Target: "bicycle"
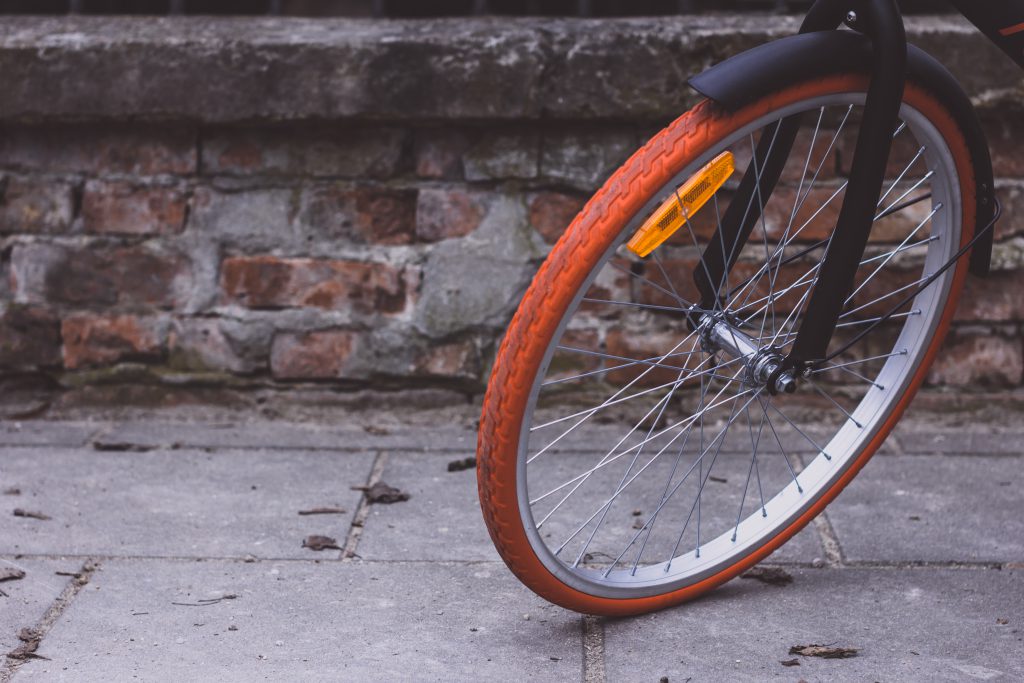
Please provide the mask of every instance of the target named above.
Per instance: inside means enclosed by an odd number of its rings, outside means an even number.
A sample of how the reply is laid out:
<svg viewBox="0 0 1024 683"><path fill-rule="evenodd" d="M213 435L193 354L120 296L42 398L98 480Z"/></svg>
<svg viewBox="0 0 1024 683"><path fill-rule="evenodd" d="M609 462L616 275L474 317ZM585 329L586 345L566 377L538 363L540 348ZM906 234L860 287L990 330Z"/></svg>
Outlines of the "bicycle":
<svg viewBox="0 0 1024 683"><path fill-rule="evenodd" d="M732 57L688 82L704 99L636 152L589 201L551 251L522 300L498 352L484 402L478 442L478 484L483 515L496 548L514 574L541 597L570 609L601 615L633 615L680 604L737 576L775 551L825 508L878 450L920 387L948 328L968 272L987 274L998 213L989 148L969 99L951 74L928 54L908 44L896 0L817 0L798 34ZM952 0L958 10L1024 69L1024 0Z"/></svg>

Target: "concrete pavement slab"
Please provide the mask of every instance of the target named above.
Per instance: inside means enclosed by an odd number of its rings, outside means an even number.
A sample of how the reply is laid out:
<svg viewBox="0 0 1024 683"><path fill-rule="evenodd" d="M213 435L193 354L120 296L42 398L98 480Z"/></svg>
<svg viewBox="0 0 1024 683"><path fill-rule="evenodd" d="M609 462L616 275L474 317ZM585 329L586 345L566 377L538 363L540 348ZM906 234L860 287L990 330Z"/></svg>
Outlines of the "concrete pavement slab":
<svg viewBox="0 0 1024 683"><path fill-rule="evenodd" d="M1024 519L1021 515L1021 489L1024 484L1024 458L968 455L964 456L898 456L873 459L849 486L828 508L829 517L847 560L873 562L993 562L1024 561Z"/></svg>
<svg viewBox="0 0 1024 683"><path fill-rule="evenodd" d="M323 534L337 538L342 545L361 495L350 487L365 484L372 466L372 454L301 451L234 450L209 453L191 450L111 453L53 448L0 448L0 481L18 481L23 495L0 498L0 553L20 554L189 557L309 558L312 551L300 547L307 534ZM320 506L341 506L345 515L299 516L297 511ZM46 521L10 515L15 506L40 512L52 518Z"/></svg>
<svg viewBox="0 0 1024 683"><path fill-rule="evenodd" d="M606 621L605 646L608 681L656 681L665 676L672 682L793 680L824 681L919 681L1020 680L1024 675L1024 621L1024 573L1020 571L925 569L898 571L887 569L806 570L794 571L795 582L782 588L741 580L733 581L707 597L670 610L638 618ZM791 645L824 644L861 649L856 658L822 659L787 654ZM779 662L796 658L800 666L786 667Z"/></svg>
<svg viewBox="0 0 1024 683"><path fill-rule="evenodd" d="M80 569L82 561L73 559L45 559L0 557L0 569L18 569L26 573L23 579L0 582L0 649L0 656L21 644L16 635L20 629L34 627L69 582L70 577L56 575L57 571L73 573ZM0 668L4 659L0 658Z"/></svg>
<svg viewBox="0 0 1024 683"><path fill-rule="evenodd" d="M894 431L902 448L902 452L908 454L1011 455L1024 455L1024 433L1018 430L1004 430L988 428L980 430L975 426L966 426L960 429L928 429L910 420L900 423Z"/></svg>
<svg viewBox="0 0 1024 683"><path fill-rule="evenodd" d="M107 561L50 632L39 649L51 660L26 662L17 680L65 681L140 680L449 681L510 680L562 681L578 679L582 668L581 618L537 599L495 563L464 565L424 563L393 564L365 563L125 561ZM227 595L239 596L200 607L178 605Z"/></svg>
<svg viewBox="0 0 1024 683"><path fill-rule="evenodd" d="M479 505L475 469L453 472L447 472L447 464L453 460L472 456L472 451L455 454L388 453L381 480L412 494L409 501L388 505L372 505L357 550L358 555L369 560L424 560L499 561L498 557L485 527Z"/></svg>

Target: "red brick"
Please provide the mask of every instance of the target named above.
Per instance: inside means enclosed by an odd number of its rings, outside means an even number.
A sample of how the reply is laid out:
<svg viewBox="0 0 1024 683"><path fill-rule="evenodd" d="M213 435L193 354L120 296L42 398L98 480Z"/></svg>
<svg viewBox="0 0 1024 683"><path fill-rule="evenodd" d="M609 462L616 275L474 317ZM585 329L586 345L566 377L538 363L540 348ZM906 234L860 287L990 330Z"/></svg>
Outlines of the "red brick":
<svg viewBox="0 0 1024 683"><path fill-rule="evenodd" d="M91 181L86 184L83 196L82 213L84 228L87 232L101 234L147 235L180 233L184 228L186 209L186 195L181 189L164 187L139 187L129 183L120 182L110 183L99 181Z"/></svg>
<svg viewBox="0 0 1024 683"><path fill-rule="evenodd" d="M632 301L632 284L633 278L629 275L631 262L615 256L608 266L604 267L598 274L593 283L586 293L585 298L603 301ZM621 315L625 310L610 304L587 301L582 301L579 310L592 312L603 317ZM615 267L611 264L615 264L620 267Z"/></svg>
<svg viewBox="0 0 1024 683"><path fill-rule="evenodd" d="M60 327L64 345L63 354L65 367L72 370L88 366L107 365L124 361L138 361L151 362L160 358L165 351L166 322L156 318L145 318L129 315L104 315L78 314L65 319Z"/></svg>
<svg viewBox="0 0 1024 683"><path fill-rule="evenodd" d="M540 135L536 128L528 128L497 130L488 130L486 134L477 136L463 155L463 167L466 179L470 181L484 181L506 179L529 179L537 177L540 142Z"/></svg>
<svg viewBox="0 0 1024 683"><path fill-rule="evenodd" d="M548 244L554 244L561 236L586 203L585 199L581 196L555 192L545 192L534 195L530 200L529 209L530 223L542 236Z"/></svg>
<svg viewBox="0 0 1024 683"><path fill-rule="evenodd" d="M991 150L994 173L996 177L1007 177L1020 178L1024 177L1024 160L1020 152L1020 142L1024 137L1024 125L1019 114L1006 112L998 112L1004 115L985 114L982 118L982 125L989 143L989 149Z"/></svg>
<svg viewBox="0 0 1024 683"><path fill-rule="evenodd" d="M448 379L467 379L474 380L479 379L481 364L480 354L476 344L471 341L461 341L441 345L430 348L417 359L415 366L415 371L417 375Z"/></svg>
<svg viewBox="0 0 1024 683"><path fill-rule="evenodd" d="M782 180L798 185L802 177L806 187L817 172L816 184L837 178L838 162L843 161L849 163L848 158L839 156L841 145L837 142L826 157L825 154L836 135L836 128L828 128L824 125L819 130L815 141L814 136L814 128L817 121L817 112L812 115L806 115L803 121L804 127L797 136L791 153L783 171ZM737 157L737 171L733 177L738 180L750 160L749 143L742 148L744 156L742 160ZM812 139L815 143L805 175L804 167L807 162L809 149ZM841 141L851 133L845 129L839 139Z"/></svg>
<svg viewBox="0 0 1024 683"><path fill-rule="evenodd" d="M462 156L470 145L466 135L459 131L440 129L426 129L417 132L415 147L415 172L421 178L454 180L463 178Z"/></svg>
<svg viewBox="0 0 1024 683"><path fill-rule="evenodd" d="M73 218L73 187L68 183L6 178L0 184L0 233L61 233L67 230Z"/></svg>
<svg viewBox="0 0 1024 683"><path fill-rule="evenodd" d="M695 258L660 258L661 269L652 258L643 262L639 273L644 279L636 279L634 284L635 300L640 303L653 305L678 307L680 303L673 295L673 291L686 302L696 302L700 297L693 278L693 270L699 266L699 260ZM633 273L638 268L634 264Z"/></svg>
<svg viewBox="0 0 1024 683"><path fill-rule="evenodd" d="M343 330L324 330L301 333L288 333L278 334L274 339L271 352L271 368L273 376L278 379L294 380L299 379L335 379L344 377L346 364L357 343L357 334Z"/></svg>
<svg viewBox="0 0 1024 683"><path fill-rule="evenodd" d="M676 330L656 329L635 330L626 328L614 328L608 331L605 342L607 353L627 359L637 360L656 359L670 352L690 334L684 323L680 323ZM674 355L661 361L662 367L640 364L633 365L606 373L607 380L613 384L621 386L636 379L635 387L647 387L660 385L678 380L681 371L673 368L696 368L702 360L700 352L687 355ZM700 351L699 345L694 346L695 337L676 348L673 354L688 354L692 351ZM607 359L608 365L628 365L628 360Z"/></svg>
<svg viewBox="0 0 1024 683"><path fill-rule="evenodd" d="M1024 376L1024 352L1020 338L1009 338L993 334L989 335L978 334L968 335L953 335L945 343L929 373L928 382L935 385L978 387L1014 387L1020 385Z"/></svg>
<svg viewBox="0 0 1024 683"><path fill-rule="evenodd" d="M188 318L175 321L168 335L169 365L174 368L189 371L203 371L249 373L265 370L267 366L272 330L268 324L247 324L236 320L213 318Z"/></svg>
<svg viewBox="0 0 1024 683"><path fill-rule="evenodd" d="M1024 321L1024 280L1024 269L1013 271L994 271L984 278L969 275L960 299L955 320L960 321Z"/></svg>
<svg viewBox="0 0 1024 683"><path fill-rule="evenodd" d="M7 307L0 319L0 366L9 367L42 367L59 365L61 360L60 322L56 316L46 310L12 304Z"/></svg>
<svg viewBox="0 0 1024 683"><path fill-rule="evenodd" d="M141 245L115 248L100 246L72 248L39 243L16 245L12 254L12 279L16 299L20 302L94 308L118 306L147 306L171 308L182 303L191 292L192 282L189 261L179 253Z"/></svg>
<svg viewBox="0 0 1024 683"><path fill-rule="evenodd" d="M923 277L922 267L902 269L888 265L876 275L854 296L852 304L854 308L867 305L864 309L857 312L855 318L864 319L886 314L897 304L913 292L913 288L909 287L898 294L894 294L879 301L877 299L912 284ZM879 264L875 263L868 266L862 266L858 273L854 291L858 290L865 277L866 279Z"/></svg>
<svg viewBox="0 0 1024 683"><path fill-rule="evenodd" d="M906 129L893 139L885 177L890 181L899 176L916 156L921 146L909 130ZM854 117L851 117L837 146L839 156L837 161L841 166L839 176L848 177L853 163L858 127L851 124ZM910 168L905 177L915 180L921 177L927 170L925 156L921 155ZM858 115L855 110L854 116Z"/></svg>
<svg viewBox="0 0 1024 683"><path fill-rule="evenodd" d="M224 260L221 273L221 286L227 301L256 309L311 307L330 309L344 309L350 307L362 313L395 313L405 309L405 282L401 271L390 265L352 261L307 259L287 259L270 256L232 257Z"/></svg>
<svg viewBox="0 0 1024 683"><path fill-rule="evenodd" d="M486 211L486 206L480 193L472 193L457 189L425 189L420 191L416 214L416 235L420 241L431 242L467 235L478 227Z"/></svg>
<svg viewBox="0 0 1024 683"><path fill-rule="evenodd" d="M416 227L417 201L417 192L408 190L394 190L379 188L362 188L354 192L356 215L355 225L357 230L368 243L392 245L409 243Z"/></svg>
<svg viewBox="0 0 1024 683"><path fill-rule="evenodd" d="M560 350L553 355L545 381L572 376L598 369L601 365L603 360L599 357L582 353ZM568 330L559 342L559 346L598 352L602 351L597 330ZM599 381L603 380L603 375L596 375L592 381ZM572 389L579 385L572 384Z"/></svg>
<svg viewBox="0 0 1024 683"><path fill-rule="evenodd" d="M46 125L29 125L6 129L0 137L0 156L8 167L49 172L83 172L95 174L127 174L134 175L189 174L197 170L196 140L194 130L159 124L120 124L108 126L88 124Z"/></svg>
<svg viewBox="0 0 1024 683"><path fill-rule="evenodd" d="M352 188L337 186L320 186L305 192L301 214L301 222L316 237L331 241L344 240L359 243L392 245L409 244L414 240L416 225L417 191L367 186Z"/></svg>
<svg viewBox="0 0 1024 683"><path fill-rule="evenodd" d="M997 188L996 194L1002 206L1002 214L996 226L995 239L999 241L1024 233L1024 183L1001 183Z"/></svg>

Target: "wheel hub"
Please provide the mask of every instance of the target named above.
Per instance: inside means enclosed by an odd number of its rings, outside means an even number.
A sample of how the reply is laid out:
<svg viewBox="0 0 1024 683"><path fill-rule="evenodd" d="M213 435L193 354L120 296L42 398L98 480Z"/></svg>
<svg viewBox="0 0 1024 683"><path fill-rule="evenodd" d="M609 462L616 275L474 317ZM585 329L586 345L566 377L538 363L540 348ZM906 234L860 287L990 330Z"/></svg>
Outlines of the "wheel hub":
<svg viewBox="0 0 1024 683"><path fill-rule="evenodd" d="M746 382L755 387L766 387L771 394L786 393L794 393L797 388L796 375L790 370L783 370L783 356L771 347L761 348L756 341L730 322L724 314L705 315L698 328L703 349L709 354L722 353L732 359L741 359L746 368Z"/></svg>

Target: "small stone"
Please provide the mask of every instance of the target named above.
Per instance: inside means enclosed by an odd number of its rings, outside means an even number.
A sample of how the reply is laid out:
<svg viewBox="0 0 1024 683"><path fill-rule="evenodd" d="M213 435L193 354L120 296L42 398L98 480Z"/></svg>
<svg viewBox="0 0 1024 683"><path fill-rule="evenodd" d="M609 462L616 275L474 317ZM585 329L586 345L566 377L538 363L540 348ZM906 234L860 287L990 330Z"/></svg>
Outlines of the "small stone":
<svg viewBox="0 0 1024 683"><path fill-rule="evenodd" d="M814 557L812 561L812 567L819 569L824 567L825 563L823 559L818 557Z"/></svg>

